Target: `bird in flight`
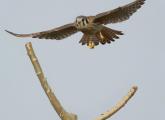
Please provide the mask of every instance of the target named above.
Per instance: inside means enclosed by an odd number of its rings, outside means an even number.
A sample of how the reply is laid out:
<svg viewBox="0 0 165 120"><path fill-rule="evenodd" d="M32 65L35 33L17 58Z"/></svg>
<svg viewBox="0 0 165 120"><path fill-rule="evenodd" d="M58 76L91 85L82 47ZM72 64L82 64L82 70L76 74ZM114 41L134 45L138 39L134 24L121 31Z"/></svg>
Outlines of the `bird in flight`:
<svg viewBox="0 0 165 120"><path fill-rule="evenodd" d="M78 42L82 44L82 45L86 45L90 48L94 48L95 46L99 45L99 43L103 44L103 45L107 43L109 44L117 39L119 39L118 35L123 35L122 31L115 30L107 27L105 25L114 23L118 23L129 19L133 14L134 13L144 4L145 0L136 0L133 2L128 4L117 8L112 10L101 13L94 16L77 16L75 22L64 25L60 27L55 28L50 30L39 32L28 34L18 34L5 30L7 32L17 37L29 37L43 39L50 39L61 40L74 34L78 32L82 32L84 34L83 35L80 41Z"/></svg>

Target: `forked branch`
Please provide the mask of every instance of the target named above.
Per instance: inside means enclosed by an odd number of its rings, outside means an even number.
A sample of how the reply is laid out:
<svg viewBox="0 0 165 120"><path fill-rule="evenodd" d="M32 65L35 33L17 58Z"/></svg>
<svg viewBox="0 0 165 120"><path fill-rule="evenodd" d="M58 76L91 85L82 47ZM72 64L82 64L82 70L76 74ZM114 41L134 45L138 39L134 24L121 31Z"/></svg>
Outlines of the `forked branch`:
<svg viewBox="0 0 165 120"><path fill-rule="evenodd" d="M35 54L31 43L28 43L24 46L26 46L27 53L32 63L37 76L40 81L41 85L43 88L50 101L50 102L57 113L61 119L62 120L77 120L77 115L72 113L68 113L62 106L51 89L45 77L38 60ZM125 104L130 100L137 90L137 87L135 86L133 86L126 96L125 96L112 108L106 112L102 113L100 116L95 119L96 120L105 120L109 118L123 107L124 107Z"/></svg>
<svg viewBox="0 0 165 120"><path fill-rule="evenodd" d="M41 85L43 88L50 101L50 102L57 113L62 120L77 120L77 115L75 114L66 112L64 108L62 106L59 101L56 97L52 90L51 89L45 77L41 67L37 58L35 54L31 43L27 43L25 46L27 51L27 53L32 63L37 76L38 76L38 78L40 81Z"/></svg>
<svg viewBox="0 0 165 120"><path fill-rule="evenodd" d="M136 92L138 88L136 87L138 86L133 86L130 90L127 95L122 98L116 105L109 110L108 110L100 115L100 116L95 119L96 120L105 120L109 118L117 112L123 107L125 106L127 102L131 99Z"/></svg>

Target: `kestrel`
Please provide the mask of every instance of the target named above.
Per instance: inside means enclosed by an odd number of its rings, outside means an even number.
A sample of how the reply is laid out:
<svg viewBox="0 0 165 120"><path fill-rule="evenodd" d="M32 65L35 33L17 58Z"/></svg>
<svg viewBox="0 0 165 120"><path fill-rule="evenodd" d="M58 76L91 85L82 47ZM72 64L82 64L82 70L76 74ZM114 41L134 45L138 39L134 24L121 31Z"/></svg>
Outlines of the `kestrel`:
<svg viewBox="0 0 165 120"><path fill-rule="evenodd" d="M129 19L132 14L134 13L144 4L145 0L135 0L135 1L124 6L105 12L98 14L94 16L77 16L75 22L68 24L46 31L39 32L28 34L18 34L5 30L7 32L17 37L29 37L43 39L53 39L60 40L70 36L78 32L82 32L84 34L79 42L80 43L83 45L88 44L86 45L90 48L93 48L98 45L99 45L99 43L103 44L103 45L107 43L109 44L113 41L114 41L119 38L118 35L123 35L122 31L115 30L107 27L105 25L112 23L116 23L124 21Z"/></svg>

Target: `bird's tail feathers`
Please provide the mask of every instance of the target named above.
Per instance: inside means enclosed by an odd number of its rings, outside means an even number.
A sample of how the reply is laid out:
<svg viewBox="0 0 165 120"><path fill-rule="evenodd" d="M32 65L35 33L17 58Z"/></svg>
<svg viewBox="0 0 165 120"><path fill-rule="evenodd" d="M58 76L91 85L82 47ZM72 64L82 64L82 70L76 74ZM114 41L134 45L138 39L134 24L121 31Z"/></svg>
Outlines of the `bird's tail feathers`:
<svg viewBox="0 0 165 120"><path fill-rule="evenodd" d="M119 39L118 35L122 35L124 34L120 31L111 29L112 28L105 27L100 31L98 32L94 35L92 35L84 34L82 38L79 42L80 43L83 45L88 44L86 45L90 48L93 48L98 45L100 44L98 43L104 44L108 43L109 44L112 42L110 41L115 41L115 39Z"/></svg>
<svg viewBox="0 0 165 120"><path fill-rule="evenodd" d="M92 35L84 34L80 41L78 42L81 43L83 45L87 44L88 47L92 49L97 45L99 44L99 39L95 36L97 35Z"/></svg>
<svg viewBox="0 0 165 120"><path fill-rule="evenodd" d="M122 31L115 30L107 27L104 27L100 32L96 34L97 38L99 38L101 44L106 44L106 43L110 44L110 43L115 41L115 39L119 39L119 36L117 35L123 35Z"/></svg>

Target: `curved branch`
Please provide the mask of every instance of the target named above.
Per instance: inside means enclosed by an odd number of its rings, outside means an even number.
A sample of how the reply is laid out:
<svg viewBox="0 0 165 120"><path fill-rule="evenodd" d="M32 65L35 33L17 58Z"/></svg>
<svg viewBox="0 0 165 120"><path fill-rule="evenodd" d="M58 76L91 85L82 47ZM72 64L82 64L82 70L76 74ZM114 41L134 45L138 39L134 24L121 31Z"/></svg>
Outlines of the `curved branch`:
<svg viewBox="0 0 165 120"><path fill-rule="evenodd" d="M41 67L37 58L35 54L31 43L28 43L24 46L26 46L27 53L32 63L37 76L40 81L41 85L44 90L50 101L50 102L57 113L61 119L62 120L77 120L77 115L72 113L68 113L62 106L51 89L45 77ZM124 107L127 102L131 99L136 92L137 90L137 86L133 86L126 96L123 97L114 107L107 111L103 113L94 120L105 120L109 118L114 114L119 111L122 107Z"/></svg>
<svg viewBox="0 0 165 120"><path fill-rule="evenodd" d="M138 86L133 86L130 90L127 95L122 98L116 105L109 110L103 113L94 120L105 120L109 118L117 112L123 107L125 106L127 102L131 99L136 92L138 88L136 87Z"/></svg>
<svg viewBox="0 0 165 120"><path fill-rule="evenodd" d="M50 101L50 102L57 113L61 119L62 120L77 120L77 115L75 114L66 112L64 108L62 106L59 101L56 97L52 90L51 89L45 77L41 67L37 58L35 54L31 43L30 42L25 45L27 52L28 55L32 63L37 76L38 76L38 78L40 81L41 85L44 90Z"/></svg>

